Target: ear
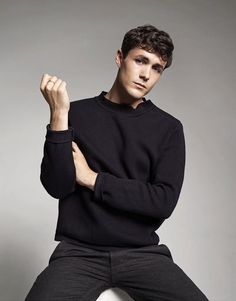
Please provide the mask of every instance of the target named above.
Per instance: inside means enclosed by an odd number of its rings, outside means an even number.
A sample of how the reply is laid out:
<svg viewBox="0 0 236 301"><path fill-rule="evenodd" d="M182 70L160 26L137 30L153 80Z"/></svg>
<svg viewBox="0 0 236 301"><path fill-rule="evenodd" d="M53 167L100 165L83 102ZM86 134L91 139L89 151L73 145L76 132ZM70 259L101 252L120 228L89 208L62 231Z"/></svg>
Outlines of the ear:
<svg viewBox="0 0 236 301"><path fill-rule="evenodd" d="M115 59L117 66L120 67L123 57L122 50L120 49L118 49L117 52Z"/></svg>

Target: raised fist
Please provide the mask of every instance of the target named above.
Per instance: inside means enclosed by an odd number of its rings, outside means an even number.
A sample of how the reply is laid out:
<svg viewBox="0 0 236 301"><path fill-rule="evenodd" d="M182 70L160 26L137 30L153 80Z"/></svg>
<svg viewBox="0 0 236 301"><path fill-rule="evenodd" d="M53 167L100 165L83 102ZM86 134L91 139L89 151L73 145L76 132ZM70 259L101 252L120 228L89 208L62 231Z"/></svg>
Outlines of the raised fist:
<svg viewBox="0 0 236 301"><path fill-rule="evenodd" d="M40 89L45 99L49 105L50 107L51 112L68 112L70 107L70 103L68 95L66 88L66 82L60 79L55 76L51 76L48 74L43 74L42 81L41 79Z"/></svg>

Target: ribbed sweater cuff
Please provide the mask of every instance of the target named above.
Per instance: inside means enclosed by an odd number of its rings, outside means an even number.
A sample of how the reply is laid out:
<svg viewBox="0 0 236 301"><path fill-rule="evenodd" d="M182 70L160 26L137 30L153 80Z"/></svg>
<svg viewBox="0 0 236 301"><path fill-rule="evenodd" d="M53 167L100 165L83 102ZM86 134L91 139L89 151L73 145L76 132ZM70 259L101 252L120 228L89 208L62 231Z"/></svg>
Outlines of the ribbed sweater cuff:
<svg viewBox="0 0 236 301"><path fill-rule="evenodd" d="M96 179L94 187L94 199L97 201L102 200L102 190L104 179L106 175L106 173L104 172L99 172Z"/></svg>
<svg viewBox="0 0 236 301"><path fill-rule="evenodd" d="M60 143L69 142L73 140L74 136L74 130L72 126L69 126L67 130L51 130L50 128L50 124L47 124L46 128L47 132L45 137L47 141L55 143Z"/></svg>

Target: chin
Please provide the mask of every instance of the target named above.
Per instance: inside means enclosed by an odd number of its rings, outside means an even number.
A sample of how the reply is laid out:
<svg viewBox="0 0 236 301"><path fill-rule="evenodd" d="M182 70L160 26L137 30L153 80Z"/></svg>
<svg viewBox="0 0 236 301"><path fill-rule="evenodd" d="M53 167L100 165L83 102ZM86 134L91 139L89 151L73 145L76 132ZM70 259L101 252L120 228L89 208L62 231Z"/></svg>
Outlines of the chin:
<svg viewBox="0 0 236 301"><path fill-rule="evenodd" d="M127 94L131 97L138 100L139 99L140 99L145 95L144 91L139 90L135 88L129 88L127 89L126 90Z"/></svg>

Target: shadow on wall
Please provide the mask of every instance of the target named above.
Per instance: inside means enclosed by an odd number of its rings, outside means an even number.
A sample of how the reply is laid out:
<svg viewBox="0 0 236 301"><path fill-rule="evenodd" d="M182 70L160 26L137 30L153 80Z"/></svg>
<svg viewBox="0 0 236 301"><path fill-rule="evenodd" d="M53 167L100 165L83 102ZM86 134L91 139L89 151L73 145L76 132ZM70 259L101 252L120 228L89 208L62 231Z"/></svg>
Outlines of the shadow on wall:
<svg viewBox="0 0 236 301"><path fill-rule="evenodd" d="M110 288L101 293L99 297L96 301L134 301L126 292L118 288Z"/></svg>

